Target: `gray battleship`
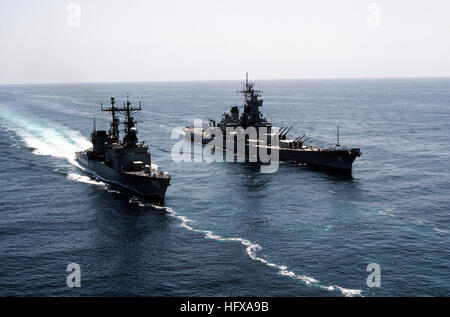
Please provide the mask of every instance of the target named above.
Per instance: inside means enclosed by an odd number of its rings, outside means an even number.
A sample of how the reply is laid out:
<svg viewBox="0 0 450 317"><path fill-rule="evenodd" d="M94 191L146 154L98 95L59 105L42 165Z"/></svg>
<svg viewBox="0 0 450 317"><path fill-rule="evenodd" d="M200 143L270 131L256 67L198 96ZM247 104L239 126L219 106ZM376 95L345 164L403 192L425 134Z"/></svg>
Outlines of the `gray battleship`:
<svg viewBox="0 0 450 317"><path fill-rule="evenodd" d="M107 182L115 184L144 196L153 200L163 202L166 190L170 183L171 177L165 172L158 171L157 168L152 167L151 160L151 155L147 146L139 142L137 136L138 132L135 126L134 114L142 110L140 101L138 107L132 106L128 98L122 107L116 107L114 96L110 101L110 106L104 108L101 103L101 110L113 115L109 132L102 130L96 130L94 120L94 130L91 134L92 148L76 153L77 160L95 174L94 175ZM120 140L119 131L119 126L122 122L124 126L124 135L123 140ZM123 121L119 119L118 114L123 114L125 118Z"/></svg>
<svg viewBox="0 0 450 317"><path fill-rule="evenodd" d="M292 127L285 127L276 132L272 132L272 125L259 110L263 103L260 91L254 89L254 84L248 82L248 74L247 74L244 88L241 92L244 96L243 112L241 114L238 106L231 107L231 111L224 113L220 122L216 123L216 121L210 119L208 127L198 127L190 126L185 128L185 137L193 141L200 140L204 144L210 143L214 138L217 133L213 132L220 129L223 140L222 149L237 152L237 144L236 132L230 132L228 128L235 129L238 127L245 129L249 127L255 127L257 132L256 139L252 139L245 136L245 150L246 156L250 151L250 147L266 148L267 154L274 150L278 151L279 161L290 161L308 165L343 171L351 171L354 160L362 154L359 148L353 148L349 149L340 145L339 138L339 125L337 131L337 140L336 147L328 148L321 148L305 144L309 139L304 135L291 139L286 136ZM279 140L277 145L271 143L274 137ZM231 137L227 134L227 129L229 133L236 133Z"/></svg>

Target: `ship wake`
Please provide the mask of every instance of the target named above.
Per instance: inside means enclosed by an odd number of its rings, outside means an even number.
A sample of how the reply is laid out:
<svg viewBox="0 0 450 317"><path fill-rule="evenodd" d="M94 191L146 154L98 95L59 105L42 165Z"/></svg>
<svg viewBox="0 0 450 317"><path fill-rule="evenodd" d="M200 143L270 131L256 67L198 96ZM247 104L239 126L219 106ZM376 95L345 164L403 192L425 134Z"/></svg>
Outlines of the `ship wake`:
<svg viewBox="0 0 450 317"><path fill-rule="evenodd" d="M88 171L77 162L75 158L75 152L87 149L91 145L89 141L78 132L66 128L53 123L52 124L44 122L37 123L24 118L12 116L5 112L0 113L3 119L2 125L7 129L12 131L20 137L26 146L31 149L34 154L49 156L66 159L70 164L88 172ZM262 250L261 245L252 242L246 239L237 237L223 237L208 230L195 229L190 225L193 221L177 213L169 207L150 204L153 208L166 210L169 215L179 220L182 227L188 230L204 234L205 238L219 241L238 242L244 246L247 254L252 260L257 261L275 269L282 275L304 282L306 285L315 286L328 291L339 291L345 296L361 296L362 290L344 288L337 285L325 285L316 279L310 276L298 274L288 269L287 266L271 262L259 256L257 252ZM105 183L77 173L68 173L67 178L74 181L107 187ZM145 206L146 204L138 201L140 206ZM137 202L131 198L130 203Z"/></svg>
<svg viewBox="0 0 450 317"><path fill-rule="evenodd" d="M99 180L93 179L93 178L88 176L82 175L75 173L68 173L67 175L67 179L83 183L105 187L107 186L107 184Z"/></svg>
<svg viewBox="0 0 450 317"><path fill-rule="evenodd" d="M257 255L257 253L262 250L261 245L252 242L246 239L238 237L223 237L208 230L195 229L191 225L194 221L184 216L180 215L171 208L166 206L158 206L153 204L148 204L152 207L156 209L162 209L167 211L169 215L179 220L182 227L188 230L204 234L206 239L212 239L218 241L238 242L244 246L246 254L253 260L264 264L275 269L277 269L279 274L301 281L309 286L314 286L327 291L338 291L344 296L349 297L358 296L362 296L362 290L345 288L337 285L324 285L318 280L310 276L296 273L291 270L289 270L287 266L271 262ZM138 201L139 206L143 207L149 205ZM135 200L129 201L134 203L137 201Z"/></svg>
<svg viewBox="0 0 450 317"><path fill-rule="evenodd" d="M83 169L75 159L75 152L86 149L90 146L90 142L77 131L71 130L54 123L50 123L42 121L38 123L22 117L13 116L6 112L0 114L3 120L2 124L7 129L12 131L22 139L26 147L32 150L33 154L49 156L66 159L69 163L81 169Z"/></svg>

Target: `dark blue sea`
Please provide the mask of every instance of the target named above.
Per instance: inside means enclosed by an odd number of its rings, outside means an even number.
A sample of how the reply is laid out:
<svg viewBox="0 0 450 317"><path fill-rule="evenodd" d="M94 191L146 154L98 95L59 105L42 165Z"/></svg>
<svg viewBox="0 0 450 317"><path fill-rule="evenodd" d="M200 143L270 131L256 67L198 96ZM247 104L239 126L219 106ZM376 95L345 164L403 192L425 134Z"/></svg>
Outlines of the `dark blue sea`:
<svg viewBox="0 0 450 317"><path fill-rule="evenodd" d="M448 296L450 292L450 168L450 79L379 79L375 80L256 80L256 87L263 90L263 111L274 126L292 125L291 136L307 134L311 145L332 146L336 143L336 125L340 126L341 143L350 147L359 147L364 154L355 161L351 177L283 162L275 174L261 173L257 165L240 163L173 162L171 148L179 140L171 138L172 132L194 123L194 119L216 119L231 106L242 103L242 97L235 92L243 86L241 81L84 84L0 86L0 296L374 296ZM158 206L92 178L74 162L74 152L88 147L94 115L98 129L108 127L109 117L100 110L100 101L107 102L111 96L124 101L127 92L132 102L142 100L143 110L138 116L139 137L150 145L153 163L173 176L164 205ZM81 268L81 288L69 288L66 283L68 263L78 263ZM380 264L381 287L367 286L368 263Z"/></svg>

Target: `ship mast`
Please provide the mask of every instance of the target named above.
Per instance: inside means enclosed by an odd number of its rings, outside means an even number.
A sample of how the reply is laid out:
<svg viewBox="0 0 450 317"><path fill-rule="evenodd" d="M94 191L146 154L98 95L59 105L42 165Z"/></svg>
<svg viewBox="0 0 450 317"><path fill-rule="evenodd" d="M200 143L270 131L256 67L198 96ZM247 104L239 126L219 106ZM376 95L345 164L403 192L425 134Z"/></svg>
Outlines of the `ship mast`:
<svg viewBox="0 0 450 317"><path fill-rule="evenodd" d="M120 138L119 133L119 124L121 123L117 115L119 113L125 115L125 120L122 122L125 126L125 134L128 134L129 130L134 127L136 122L132 115L137 112L142 110L141 106L141 102L139 102L139 107L133 107L130 102L128 98L128 93L127 96L127 100L123 107L115 107L115 101L114 97L111 97L110 106L104 108L101 102L101 110L107 112L108 114L111 113L112 117L111 127L110 131L110 135L114 143L115 142L119 142Z"/></svg>
<svg viewBox="0 0 450 317"><path fill-rule="evenodd" d="M257 124L259 121L260 116L259 107L261 107L263 103L263 100L258 100L259 97L261 97L261 91L254 89L254 84L248 82L248 72L246 72L245 88L241 92L244 96L244 109L243 113L241 117L241 123L244 128Z"/></svg>

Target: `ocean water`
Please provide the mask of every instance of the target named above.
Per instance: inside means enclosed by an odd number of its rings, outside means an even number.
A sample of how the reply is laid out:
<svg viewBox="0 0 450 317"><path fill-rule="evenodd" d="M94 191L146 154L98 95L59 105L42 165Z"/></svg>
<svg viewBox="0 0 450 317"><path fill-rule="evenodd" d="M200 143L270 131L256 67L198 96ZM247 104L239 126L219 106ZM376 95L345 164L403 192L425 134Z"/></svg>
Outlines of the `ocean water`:
<svg viewBox="0 0 450 317"><path fill-rule="evenodd" d="M280 296L448 296L450 291L450 221L448 216L450 203L450 79L382 79L376 80L314 80L256 81L256 87L264 90L264 113L275 126L293 125L290 135L308 134L312 145L333 146L336 126L340 125L342 145L361 148L363 156L357 159L351 176L343 176L284 162L275 174L261 174L257 165L240 163L173 162L170 149L179 140L171 139L171 132L200 119L217 118L232 105L241 104L242 98L234 92L243 86L240 81L100 84L28 85L0 86L0 296ZM111 95L122 101L128 92L132 101L142 100L144 110L138 116L139 137L150 145L153 162L173 176L164 206L157 206L92 178L74 161L74 152L88 147L94 114L98 129L108 127L108 115L99 111L100 101L107 102ZM81 288L68 288L66 266L73 261L81 266ZM371 288L366 285L368 263L378 263L381 269L381 288Z"/></svg>

